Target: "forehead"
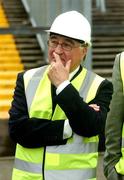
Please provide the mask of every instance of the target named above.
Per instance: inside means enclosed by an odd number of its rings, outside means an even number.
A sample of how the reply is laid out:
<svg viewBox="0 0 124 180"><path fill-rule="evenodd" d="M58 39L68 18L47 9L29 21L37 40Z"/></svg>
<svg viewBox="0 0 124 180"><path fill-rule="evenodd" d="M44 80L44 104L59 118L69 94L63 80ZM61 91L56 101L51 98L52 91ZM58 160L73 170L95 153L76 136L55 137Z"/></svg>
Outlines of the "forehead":
<svg viewBox="0 0 124 180"><path fill-rule="evenodd" d="M50 34L50 38L52 39L56 38L54 39L61 39L67 41L75 43L73 42L79 42L69 37L57 34Z"/></svg>

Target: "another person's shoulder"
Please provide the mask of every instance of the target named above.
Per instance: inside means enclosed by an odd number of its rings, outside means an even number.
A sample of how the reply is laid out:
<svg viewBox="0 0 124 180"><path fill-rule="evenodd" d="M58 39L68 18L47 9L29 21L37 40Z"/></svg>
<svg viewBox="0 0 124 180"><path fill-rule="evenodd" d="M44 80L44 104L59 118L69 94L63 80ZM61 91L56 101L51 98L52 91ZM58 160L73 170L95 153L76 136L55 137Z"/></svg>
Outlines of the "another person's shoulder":
<svg viewBox="0 0 124 180"><path fill-rule="evenodd" d="M123 66L124 68L124 51L120 53L119 53L115 56L114 69L116 66L119 67L120 70L120 66Z"/></svg>

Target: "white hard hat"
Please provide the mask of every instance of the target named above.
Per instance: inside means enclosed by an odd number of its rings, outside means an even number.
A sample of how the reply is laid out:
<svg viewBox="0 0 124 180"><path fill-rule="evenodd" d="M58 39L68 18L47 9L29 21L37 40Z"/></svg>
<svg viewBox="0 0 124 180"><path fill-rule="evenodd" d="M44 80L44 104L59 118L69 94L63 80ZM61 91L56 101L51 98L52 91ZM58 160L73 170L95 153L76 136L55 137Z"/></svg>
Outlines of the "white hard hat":
<svg viewBox="0 0 124 180"><path fill-rule="evenodd" d="M79 40L85 41L86 43L90 44L91 40L91 28L89 23L87 19L80 13L76 11L70 11L63 13L56 17L52 24L50 29L49 32L56 33L62 35Z"/></svg>

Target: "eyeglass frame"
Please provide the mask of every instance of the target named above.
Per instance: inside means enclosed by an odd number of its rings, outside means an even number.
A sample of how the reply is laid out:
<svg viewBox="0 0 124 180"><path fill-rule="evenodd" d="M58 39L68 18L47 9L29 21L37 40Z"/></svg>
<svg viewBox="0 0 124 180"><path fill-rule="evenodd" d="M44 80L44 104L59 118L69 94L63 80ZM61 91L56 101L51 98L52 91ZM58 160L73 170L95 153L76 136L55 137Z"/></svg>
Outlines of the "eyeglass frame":
<svg viewBox="0 0 124 180"><path fill-rule="evenodd" d="M78 42L80 44L77 46L73 46L72 44L72 47L70 43L70 45L68 44L69 42L68 43L66 42L60 43L56 41L58 40L54 40L53 45L52 44L50 45L51 40L52 42L52 38L49 38L48 42L47 40L47 45L52 48L54 49L57 48L58 45L60 45L62 49L66 51L70 51L75 48L82 47L86 47L87 45L84 41L78 40L73 39L71 38L74 42ZM64 47L64 45L68 45L68 49L67 47Z"/></svg>

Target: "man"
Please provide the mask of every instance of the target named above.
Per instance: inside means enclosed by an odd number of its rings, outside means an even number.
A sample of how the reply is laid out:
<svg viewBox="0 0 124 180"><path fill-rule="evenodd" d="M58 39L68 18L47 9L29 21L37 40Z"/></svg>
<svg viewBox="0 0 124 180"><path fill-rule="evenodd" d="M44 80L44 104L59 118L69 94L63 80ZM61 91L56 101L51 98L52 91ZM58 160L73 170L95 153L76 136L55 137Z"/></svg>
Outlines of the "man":
<svg viewBox="0 0 124 180"><path fill-rule="evenodd" d="M109 105L112 93L112 83L89 71L81 66L81 62L86 56L88 46L91 42L91 31L90 24L84 16L76 11L69 11L58 16L54 21L49 31L48 50L48 57L50 65L30 70L18 75L14 98L10 112L9 129L10 135L17 144L15 159L15 164L13 172L13 179L23 180L27 179L56 180L71 180L96 179L96 171L98 152L97 148L98 142L98 134L104 130L104 126L107 113L109 109Z"/></svg>
<svg viewBox="0 0 124 180"><path fill-rule="evenodd" d="M110 111L107 118L106 127L106 132L105 130L106 138L106 150L104 160L104 173L108 180L124 180L124 51L116 56L113 71L113 82L114 92L112 98L112 100L110 106Z"/></svg>

